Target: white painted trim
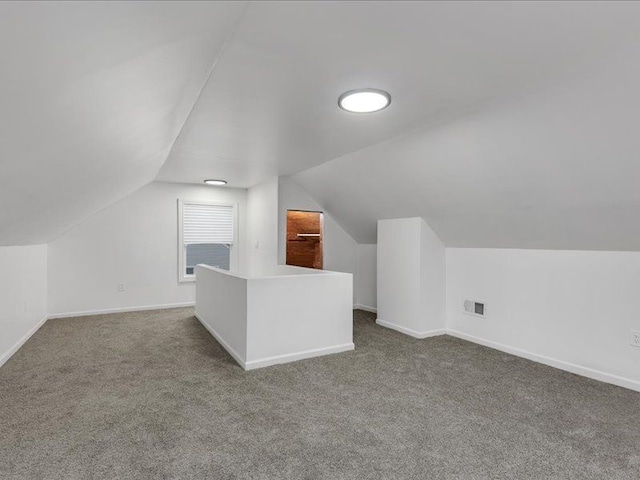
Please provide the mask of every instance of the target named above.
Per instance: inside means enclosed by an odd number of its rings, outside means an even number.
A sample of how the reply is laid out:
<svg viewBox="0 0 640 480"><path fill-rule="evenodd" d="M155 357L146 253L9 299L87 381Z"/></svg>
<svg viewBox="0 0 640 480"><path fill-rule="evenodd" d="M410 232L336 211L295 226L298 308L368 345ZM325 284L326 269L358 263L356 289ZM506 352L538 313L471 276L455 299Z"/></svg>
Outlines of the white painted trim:
<svg viewBox="0 0 640 480"><path fill-rule="evenodd" d="M355 349L354 343L346 343L348 344L339 345L317 349L310 350L294 353L254 360L247 362L243 368L246 370L251 370L279 364L287 363L296 361L306 359L353 350Z"/></svg>
<svg viewBox="0 0 640 480"><path fill-rule="evenodd" d="M192 307L196 304L193 302L186 302L182 303L165 304L155 305L151 305L128 307L86 311L50 314L47 319L50 319L77 317L118 313L134 312L139 311L168 309L177 308Z"/></svg>
<svg viewBox="0 0 640 480"><path fill-rule="evenodd" d="M377 313L377 308L364 305L360 304L354 304L352 308L357 309L365 311L372 313Z"/></svg>
<svg viewBox="0 0 640 480"><path fill-rule="evenodd" d="M386 321L382 320L378 318L376 321L377 324L387 328L392 329L404 334L420 339L443 335L448 332L444 329L440 329L421 332L416 331L412 329L402 326Z"/></svg>
<svg viewBox="0 0 640 480"><path fill-rule="evenodd" d="M244 370L248 369L245 361L230 345L211 327L195 312L195 316L198 320L203 326L218 342L234 359Z"/></svg>
<svg viewBox="0 0 640 480"><path fill-rule="evenodd" d="M33 327L20 339L6 352L0 357L0 368L23 346L44 324L49 319L46 315Z"/></svg>
<svg viewBox="0 0 640 480"><path fill-rule="evenodd" d="M310 358L354 350L355 346L353 343L311 350L265 358L251 361L247 361L239 354L212 328L196 313L195 316L204 327L233 358L244 370L251 370Z"/></svg>
<svg viewBox="0 0 640 480"><path fill-rule="evenodd" d="M607 383L612 384L640 392L640 382L627 378L600 371L531 352L474 336L458 331L450 329L446 331L448 335L491 348L566 371L571 373Z"/></svg>

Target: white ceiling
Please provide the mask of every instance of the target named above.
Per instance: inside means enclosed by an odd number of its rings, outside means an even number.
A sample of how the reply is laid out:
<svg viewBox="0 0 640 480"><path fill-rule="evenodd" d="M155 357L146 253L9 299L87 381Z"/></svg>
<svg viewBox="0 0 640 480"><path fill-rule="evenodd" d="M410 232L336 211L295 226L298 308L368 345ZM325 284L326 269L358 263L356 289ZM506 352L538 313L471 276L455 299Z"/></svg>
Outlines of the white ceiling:
<svg viewBox="0 0 640 480"><path fill-rule="evenodd" d="M161 180L198 183L209 177L228 179L230 186L249 187L272 175L296 173L354 151L483 104L492 99L507 97L552 83L598 61L637 32L638 6L569 3L483 2L392 2L251 2L240 25L228 43L157 179ZM377 87L389 91L393 97L391 108L374 115L347 114L337 107L337 98L342 92L359 87Z"/></svg>
<svg viewBox="0 0 640 480"><path fill-rule="evenodd" d="M628 60L640 56L638 45L634 52L627 50L602 66L601 70L568 84L499 104L431 128L425 128L345 156L294 176L295 180L331 213L359 243L375 243L377 219L422 216L438 234L447 246L605 250L640 250L640 160L640 136L637 129L640 106L640 64Z"/></svg>
<svg viewBox="0 0 640 480"><path fill-rule="evenodd" d="M637 110L635 58L640 37L640 2L281 2L231 3L207 2L0 3L0 203L12 206L0 209L0 245L44 242L151 180L201 183L204 178L225 178L234 187L249 187L273 175L293 175L360 242L374 242L377 218L420 215L428 220L448 245L572 248L640 249L640 239L630 217L640 204L631 186L638 174L632 156L638 145L629 130ZM388 89L394 99L390 108L372 115L347 114L336 106L340 93L360 86ZM597 179L606 179L607 189L593 188Z"/></svg>
<svg viewBox="0 0 640 480"><path fill-rule="evenodd" d="M46 242L85 218L152 180L162 165L223 43L242 14L245 5L232 3L68 2L0 2L0 246Z"/></svg>

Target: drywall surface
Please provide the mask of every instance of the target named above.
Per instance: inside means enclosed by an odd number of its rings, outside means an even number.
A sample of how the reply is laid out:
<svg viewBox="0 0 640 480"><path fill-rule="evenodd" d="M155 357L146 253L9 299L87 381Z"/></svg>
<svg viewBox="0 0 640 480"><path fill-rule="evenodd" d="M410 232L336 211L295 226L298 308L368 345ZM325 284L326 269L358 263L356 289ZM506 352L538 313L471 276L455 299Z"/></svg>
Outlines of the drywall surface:
<svg viewBox="0 0 640 480"><path fill-rule="evenodd" d="M378 273L377 284L377 307L378 319L397 325L401 325L414 331L420 331L419 310L421 302L420 281L420 218L407 219L379 220L378 226L377 269Z"/></svg>
<svg viewBox="0 0 640 480"><path fill-rule="evenodd" d="M582 77L587 64L597 63L609 53L623 51L626 59L637 57L628 51L638 40L637 29L640 7L633 2L322 2L250 2L183 128L161 173L160 179L195 183L213 171L236 186L247 187L263 182L271 175L292 174L407 132L485 103L487 99L511 97L524 91L537 90L565 76ZM393 99L391 107L375 115L350 115L337 107L337 96L346 90L372 84L389 91ZM357 189L356 202L363 204L394 198L406 184L384 176L379 184L361 170L350 187ZM402 159L392 155L384 160L391 173ZM330 211L334 212L331 202L313 195ZM423 178L412 179L412 188L421 184L428 191ZM401 209L399 217L421 216ZM422 154L419 161L426 164L433 160ZM359 242L375 243L375 221L372 238ZM222 27L213 23L210 30L216 34ZM147 8L152 12L160 9L153 4ZM450 192L454 199L463 192ZM407 206L398 200L398 209ZM394 218L385 214L376 218Z"/></svg>
<svg viewBox="0 0 640 480"><path fill-rule="evenodd" d="M602 64L598 73L582 76L557 87L466 113L347 155L295 175L294 179L318 201L323 203L358 243L373 243L376 237L376 221L382 218L423 217L448 247L472 247L632 251L640 251L640 223L636 220L640 205L640 163L637 159L640 143L635 126L640 105L640 64L628 60L638 55L621 52L617 59Z"/></svg>
<svg viewBox="0 0 640 480"><path fill-rule="evenodd" d="M447 253L447 299L448 329L465 335L468 339L499 348L584 375L634 388L640 389L640 348L631 346L631 329L640 330L640 316L638 312L638 292L640 288L640 253L626 252L553 251L531 250L479 249L462 249L448 248ZM486 302L486 318L480 318L462 313L463 298Z"/></svg>
<svg viewBox="0 0 640 480"><path fill-rule="evenodd" d="M49 286L49 313L53 315L158 306L187 304L195 302L195 283L178 283L178 199L238 204L238 250L242 253L244 249L246 206L246 190L170 183L154 182L95 215L49 244L48 266ZM117 291L120 282L127 284L124 292ZM240 268L244 259L240 256Z"/></svg>
<svg viewBox="0 0 640 480"><path fill-rule="evenodd" d="M278 262L284 265L286 257L286 210L299 210L322 211L324 220L323 233L323 249L324 269L338 272L351 273L354 277L354 304L358 303L356 297L357 287L359 280L357 270L357 249L358 245L355 241L334 219L329 213L300 187L296 183L292 178L283 175L279 179L278 204Z"/></svg>
<svg viewBox="0 0 640 480"><path fill-rule="evenodd" d="M420 268L421 310L421 319L424 330L431 331L444 328L446 323L446 250L442 242L428 224L421 220L420 225Z"/></svg>
<svg viewBox="0 0 640 480"><path fill-rule="evenodd" d="M199 320L244 369L248 370L323 355L353 350L352 276L348 274L286 266L273 266L265 271L250 275L243 275L201 265L197 266L197 293L196 314Z"/></svg>
<svg viewBox="0 0 640 480"><path fill-rule="evenodd" d="M358 282L353 285L356 289L356 303L357 307L370 311L375 311L377 307L377 244L362 244L357 246L357 272L356 277Z"/></svg>
<svg viewBox="0 0 640 480"><path fill-rule="evenodd" d="M247 262L243 270L249 274L254 271L260 272L274 268L278 263L277 245L278 239L278 178L274 177L268 181L248 189L247 200L247 233L246 256Z"/></svg>
<svg viewBox="0 0 640 480"><path fill-rule="evenodd" d="M188 116L215 61L245 9L240 2L0 2L0 42L2 106L0 110L1 140L0 205L13 205L0 211L0 245L46 244L80 222L152 181L167 158L170 149Z"/></svg>
<svg viewBox="0 0 640 480"><path fill-rule="evenodd" d="M293 274L248 280L247 351L247 368L254 368L353 349L353 330L352 275L343 273L316 271L310 274L306 272L298 274L296 268Z"/></svg>
<svg viewBox="0 0 640 480"><path fill-rule="evenodd" d="M197 273L196 292L196 316L205 327L244 368L247 355L247 279L240 276L222 273L214 268L199 265L195 268Z"/></svg>
<svg viewBox="0 0 640 480"><path fill-rule="evenodd" d="M47 245L37 245L25 247L0 247L0 365L4 364L9 358L37 329L46 320L47 310Z"/></svg>
<svg viewBox="0 0 640 480"><path fill-rule="evenodd" d="M377 301L378 323L419 338L444 333L445 323L445 249L442 243L425 222L420 218L405 218L401 219L379 220L378 225L377 268L378 275L377 288Z"/></svg>

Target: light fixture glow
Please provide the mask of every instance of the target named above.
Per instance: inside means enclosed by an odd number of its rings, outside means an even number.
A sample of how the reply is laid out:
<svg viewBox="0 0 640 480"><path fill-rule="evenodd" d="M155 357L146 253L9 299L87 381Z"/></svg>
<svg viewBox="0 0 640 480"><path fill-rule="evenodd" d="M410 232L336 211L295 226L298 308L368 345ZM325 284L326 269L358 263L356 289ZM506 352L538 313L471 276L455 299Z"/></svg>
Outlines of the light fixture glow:
<svg viewBox="0 0 640 480"><path fill-rule="evenodd" d="M227 181L218 179L206 179L208 180L204 180L204 183L208 185L220 186L228 184L227 183Z"/></svg>
<svg viewBox="0 0 640 480"><path fill-rule="evenodd" d="M359 89L346 92L339 97L338 102L340 108L349 112L358 113L370 113L382 110L388 106L391 102L391 98L388 92L378 89L366 88L364 89Z"/></svg>

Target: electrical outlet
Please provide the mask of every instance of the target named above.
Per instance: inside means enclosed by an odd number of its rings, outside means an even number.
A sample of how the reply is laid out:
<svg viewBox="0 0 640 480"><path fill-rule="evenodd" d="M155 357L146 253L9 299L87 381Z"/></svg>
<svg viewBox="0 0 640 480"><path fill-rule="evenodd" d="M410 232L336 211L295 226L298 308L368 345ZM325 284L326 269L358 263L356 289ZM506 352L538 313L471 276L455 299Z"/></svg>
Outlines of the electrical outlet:
<svg viewBox="0 0 640 480"><path fill-rule="evenodd" d="M118 291L120 292L124 292L126 289L126 283L124 282L119 282L118 285Z"/></svg>
<svg viewBox="0 0 640 480"><path fill-rule="evenodd" d="M640 331L633 331L632 329L631 334L631 345L636 347L640 347Z"/></svg>

